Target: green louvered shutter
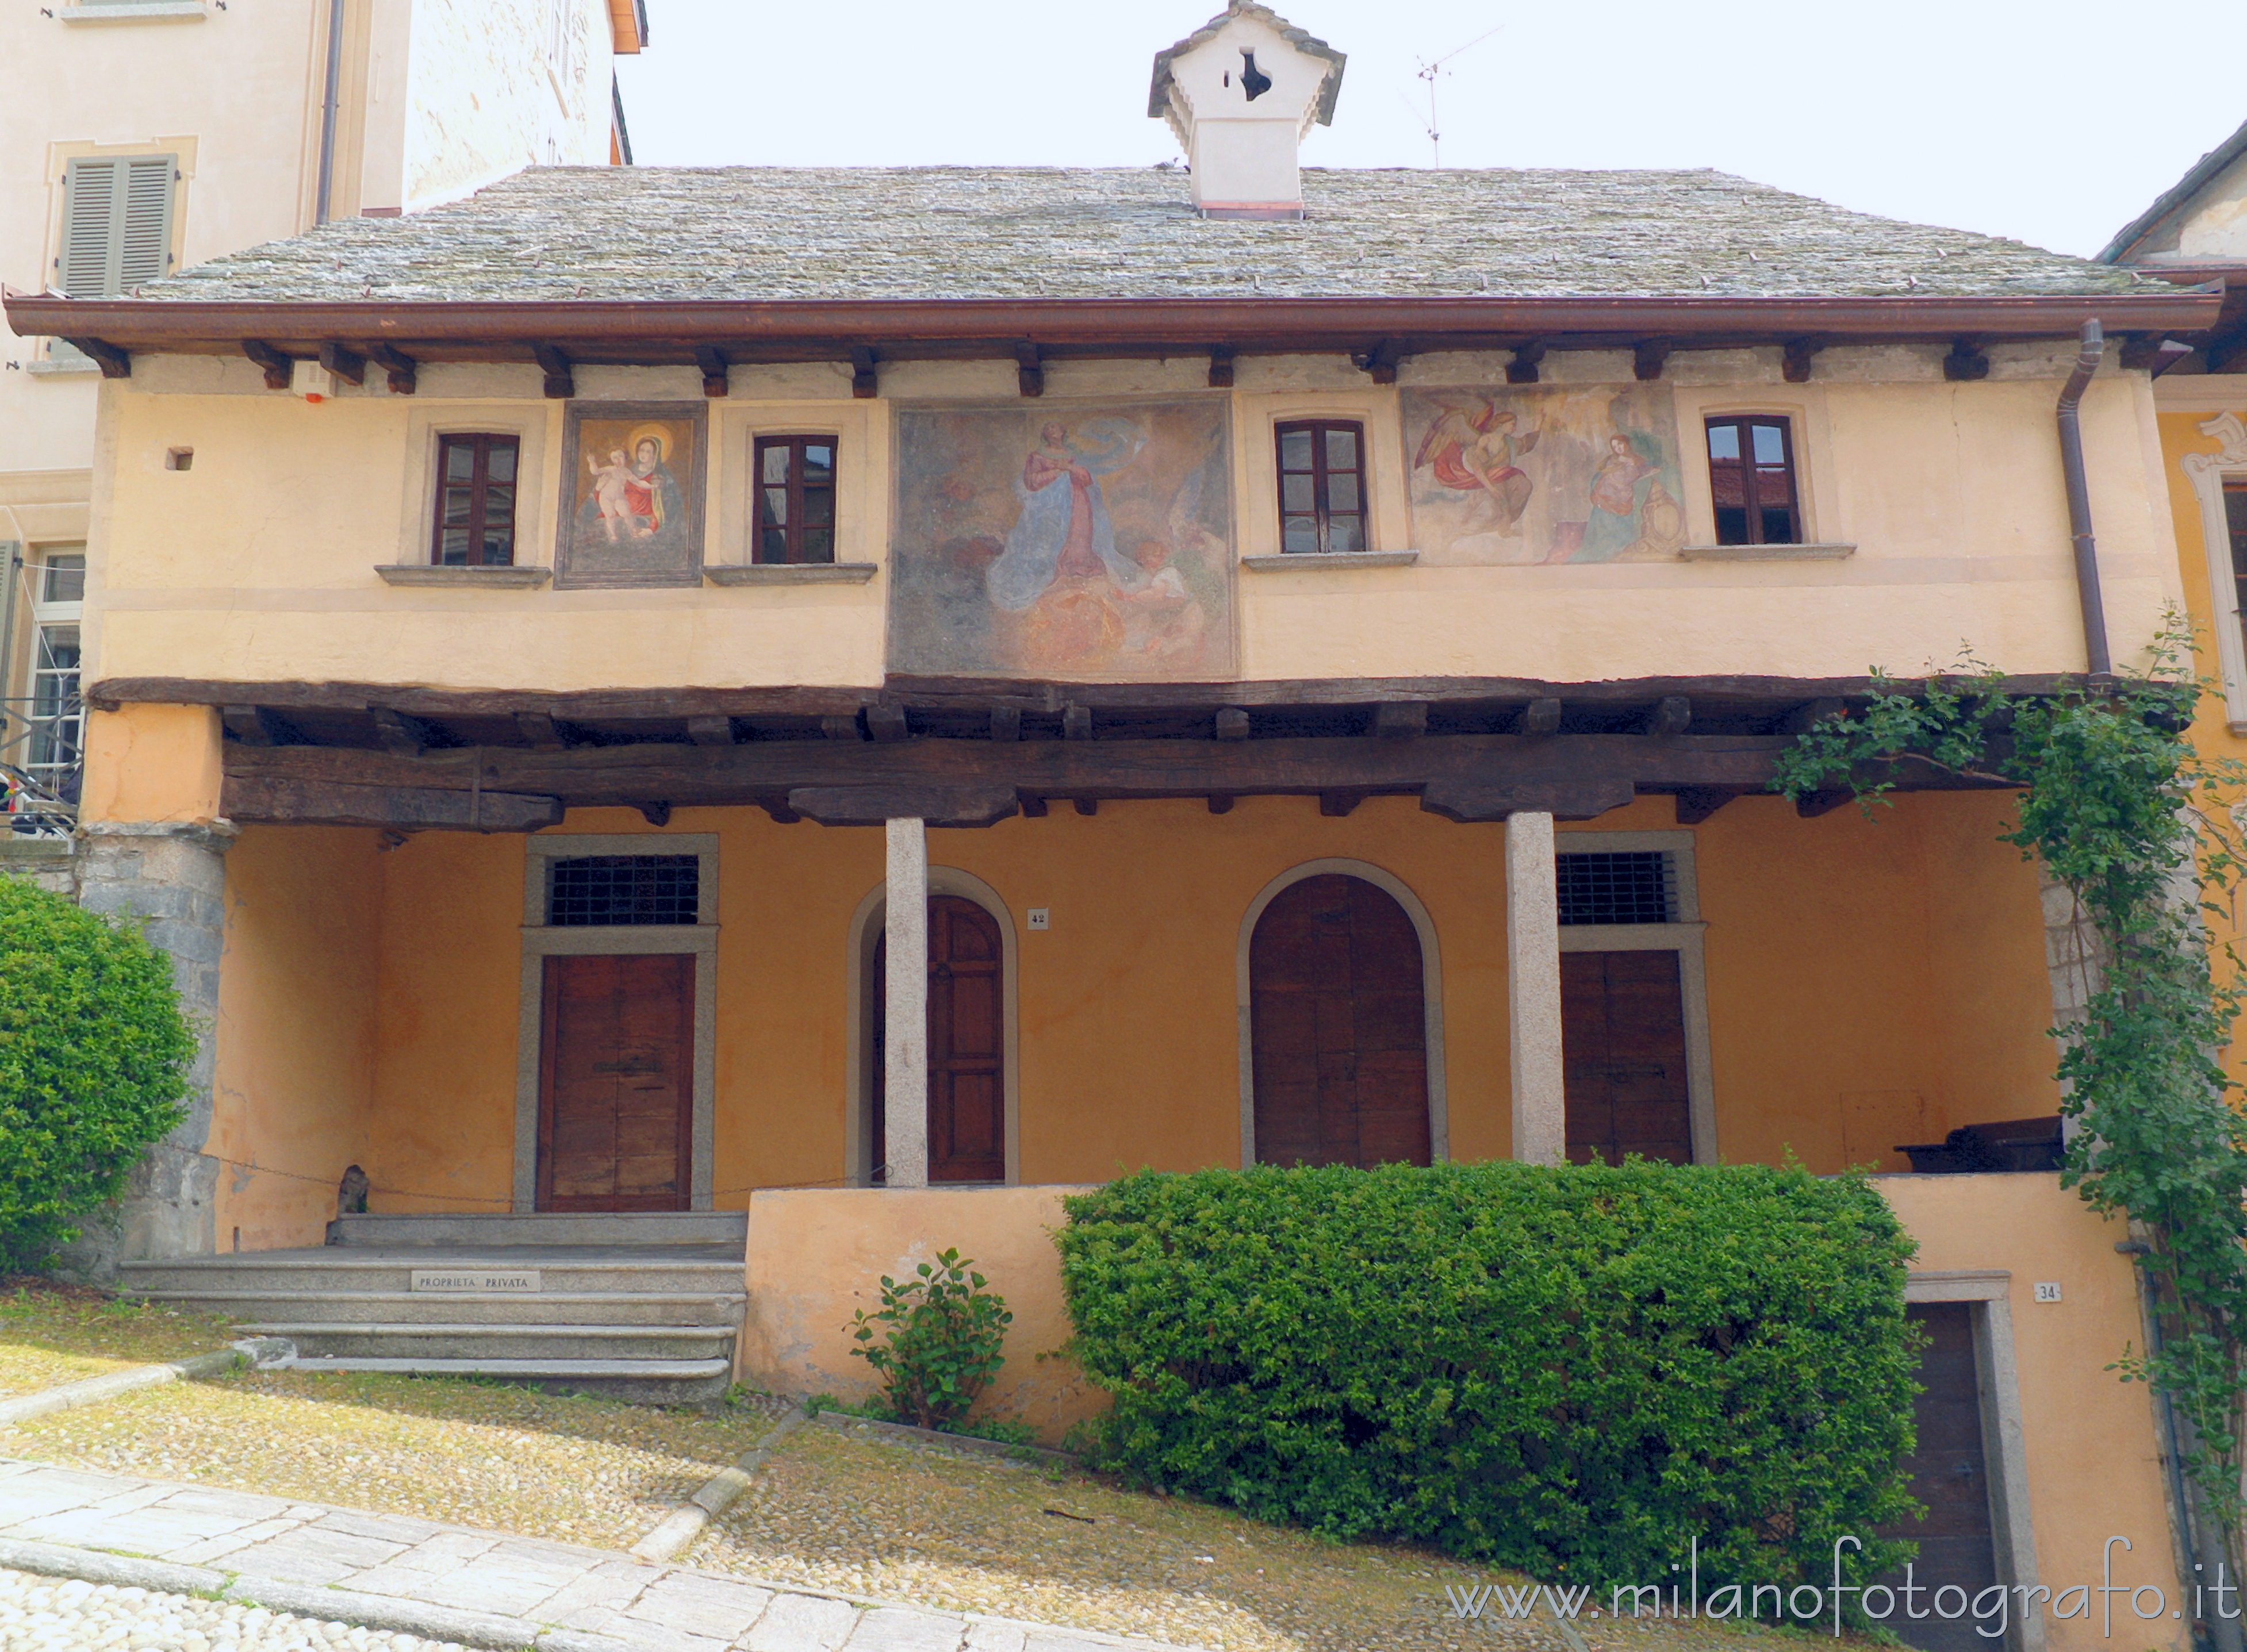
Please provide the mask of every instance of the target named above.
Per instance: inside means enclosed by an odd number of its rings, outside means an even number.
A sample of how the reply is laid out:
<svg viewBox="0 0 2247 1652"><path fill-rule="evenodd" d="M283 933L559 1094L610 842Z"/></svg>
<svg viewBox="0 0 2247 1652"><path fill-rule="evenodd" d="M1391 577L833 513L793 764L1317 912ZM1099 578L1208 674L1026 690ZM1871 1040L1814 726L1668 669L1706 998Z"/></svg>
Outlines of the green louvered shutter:
<svg viewBox="0 0 2247 1652"><path fill-rule="evenodd" d="M160 156L72 160L66 174L65 221L58 284L69 297L81 298L111 297L169 272L175 157Z"/></svg>

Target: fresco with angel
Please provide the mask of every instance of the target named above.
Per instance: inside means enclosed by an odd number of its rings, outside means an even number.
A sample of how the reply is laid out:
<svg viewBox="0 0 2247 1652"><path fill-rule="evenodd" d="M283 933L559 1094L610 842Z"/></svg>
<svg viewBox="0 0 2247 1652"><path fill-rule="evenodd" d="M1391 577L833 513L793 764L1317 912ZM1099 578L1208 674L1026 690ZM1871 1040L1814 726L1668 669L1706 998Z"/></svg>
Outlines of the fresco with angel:
<svg viewBox="0 0 2247 1652"><path fill-rule="evenodd" d="M1684 516L1674 411L1668 386L1659 384L1408 390L1403 402L1416 546L1432 556L1513 563L1574 563L1672 557L1684 540Z"/></svg>
<svg viewBox="0 0 2247 1652"><path fill-rule="evenodd" d="M1125 680L1192 680L1233 671L1233 561L1228 486L1228 433L1221 399L905 410L898 414L898 489L888 648L889 669L897 673Z"/></svg>

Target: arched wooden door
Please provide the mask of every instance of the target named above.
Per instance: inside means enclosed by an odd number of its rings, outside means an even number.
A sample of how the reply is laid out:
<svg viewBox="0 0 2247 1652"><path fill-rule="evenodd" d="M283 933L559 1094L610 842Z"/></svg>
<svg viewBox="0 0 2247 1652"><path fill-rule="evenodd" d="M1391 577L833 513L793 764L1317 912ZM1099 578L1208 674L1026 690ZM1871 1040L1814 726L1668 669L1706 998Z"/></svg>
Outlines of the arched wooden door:
<svg viewBox="0 0 2247 1652"><path fill-rule="evenodd" d="M1258 1162L1284 1164L1429 1164L1431 1149L1424 989L1419 935L1397 899L1364 878L1326 873L1294 883L1274 898L1259 918L1249 943L1255 1150Z"/></svg>
<svg viewBox="0 0 2247 1652"><path fill-rule="evenodd" d="M997 1182L1005 1180L1003 949L998 921L980 905L962 897L937 895L928 900L927 1019L929 1180L935 1182ZM880 1166L885 1159L884 1051L887 938L877 939L872 987L871 1051L872 1165Z"/></svg>

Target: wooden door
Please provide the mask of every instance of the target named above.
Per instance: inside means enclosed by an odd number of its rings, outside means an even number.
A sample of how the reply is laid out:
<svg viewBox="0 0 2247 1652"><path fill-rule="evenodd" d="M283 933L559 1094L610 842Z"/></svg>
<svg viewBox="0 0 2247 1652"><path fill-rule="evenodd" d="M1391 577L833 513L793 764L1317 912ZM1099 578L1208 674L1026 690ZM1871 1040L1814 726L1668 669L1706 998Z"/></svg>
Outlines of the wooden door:
<svg viewBox="0 0 2247 1652"><path fill-rule="evenodd" d="M1330 873L1304 879L1281 891L1260 915L1250 940L1251 1021L1255 1147L1258 1162L1287 1164L1428 1164L1431 1153L1423 964L1417 933L1404 910L1385 891L1362 878Z"/></svg>
<svg viewBox="0 0 2247 1652"><path fill-rule="evenodd" d="M1927 1508L1923 1519L1882 1529L1882 1536L1909 1539L1919 1545L1911 1581L1929 1591L1952 1584L1964 1589L1969 1599L1998 1582L1971 1307L1965 1303L1911 1304L1907 1314L1929 1335L1916 1378L1923 1389L1915 1403L1916 1449L1904 1458L1911 1495ZM1971 1615L1950 1622L1934 1616L1914 1621L1899 1608L1885 1625L1909 1644L1934 1652L1964 1652L1997 1644L1977 1633ZM1895 1588L1904 1581L1901 1570L1879 1580Z"/></svg>
<svg viewBox="0 0 2247 1652"><path fill-rule="evenodd" d="M1681 1164L1693 1161L1681 977L1677 952L1665 950L1565 952L1561 959L1567 1150L1571 1162L1621 1164L1626 1153Z"/></svg>
<svg viewBox="0 0 2247 1652"><path fill-rule="evenodd" d="M689 1208L695 959L690 953L611 956L554 956L544 960L536 1206L542 1211L682 1211Z"/></svg>
<svg viewBox="0 0 2247 1652"><path fill-rule="evenodd" d="M954 896L933 896L929 899L927 1016L929 1181L932 1182L997 1182L1005 1180L1003 943L997 920L975 902ZM877 939L873 992L872 1164L881 1165L885 1155L884 1018L886 999L886 936Z"/></svg>

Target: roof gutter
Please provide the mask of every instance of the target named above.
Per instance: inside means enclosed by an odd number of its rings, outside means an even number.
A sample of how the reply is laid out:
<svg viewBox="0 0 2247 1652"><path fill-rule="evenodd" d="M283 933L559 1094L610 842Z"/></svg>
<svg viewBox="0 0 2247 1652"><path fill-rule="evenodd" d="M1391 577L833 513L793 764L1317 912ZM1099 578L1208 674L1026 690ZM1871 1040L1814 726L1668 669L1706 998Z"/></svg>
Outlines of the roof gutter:
<svg viewBox="0 0 2247 1652"><path fill-rule="evenodd" d="M2080 420L2080 399L2102 359L2105 342L2099 320L2087 318L2081 325L2080 357L2059 396L2057 420L2088 672L2094 676L2109 674L2112 668L2085 469Z"/></svg>

